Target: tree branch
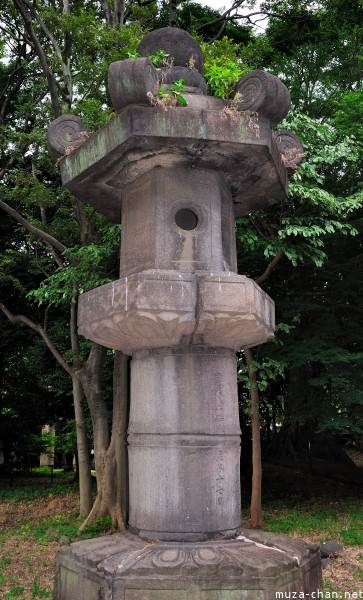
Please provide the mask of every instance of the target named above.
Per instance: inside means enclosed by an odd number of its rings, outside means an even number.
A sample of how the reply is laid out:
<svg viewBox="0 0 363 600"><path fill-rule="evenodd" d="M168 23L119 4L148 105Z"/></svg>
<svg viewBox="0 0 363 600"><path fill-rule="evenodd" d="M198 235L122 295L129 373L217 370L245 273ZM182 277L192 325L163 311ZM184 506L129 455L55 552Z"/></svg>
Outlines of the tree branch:
<svg viewBox="0 0 363 600"><path fill-rule="evenodd" d="M221 39L225 31L227 25L227 21L224 21L221 28L220 29L216 36L207 42L210 44L214 43L213 42Z"/></svg>
<svg viewBox="0 0 363 600"><path fill-rule="evenodd" d="M67 101L70 108L72 102L73 92L72 79L70 69L70 64L69 60L65 63L61 49L54 36L49 30L40 16L35 10L35 8L28 3L27 0L22 0L35 20L37 21L45 35L51 43L53 47L56 56L61 64L65 85L66 85L68 94L67 97ZM64 6L63 13L67 8L67 2Z"/></svg>
<svg viewBox="0 0 363 600"><path fill-rule="evenodd" d="M9 160L6 164L1 170L0 168L0 182L3 177L4 177L5 173L17 163L17 158L13 156Z"/></svg>
<svg viewBox="0 0 363 600"><path fill-rule="evenodd" d="M115 30L118 26L123 24L124 14L125 4L125 0L114 0L114 9L112 17L112 25Z"/></svg>
<svg viewBox="0 0 363 600"><path fill-rule="evenodd" d="M53 246L63 253L63 252L67 251L67 247L65 246L55 238L52 236L34 226L28 221L21 216L17 211L1 200L0 201L0 207L22 225L32 234L40 238L47 243Z"/></svg>
<svg viewBox="0 0 363 600"><path fill-rule="evenodd" d="M284 18L280 14L276 13L267 12L261 11L253 13L246 15L241 15L237 14L231 15L231 13L239 7L234 5L230 9L226 10L221 16L207 23L204 23L195 28L197 32L207 27L218 23L222 21L230 21L234 20L245 19L251 23L254 24L251 20L251 17L262 15L269 17Z"/></svg>
<svg viewBox="0 0 363 600"><path fill-rule="evenodd" d="M63 59L61 49L53 35L48 29L38 13L35 10L34 6L32 6L26 1L28 0L23 0L25 5L33 17L38 23L43 32L51 43L54 49L56 56L62 63Z"/></svg>
<svg viewBox="0 0 363 600"><path fill-rule="evenodd" d="M44 74L48 82L49 89L54 117L57 118L61 115L61 111L56 86L55 76L49 67L45 53L32 25L32 15L30 14L28 9L24 4L22 0L13 0L13 2L21 14L23 18L25 25L38 57Z"/></svg>
<svg viewBox="0 0 363 600"><path fill-rule="evenodd" d="M284 251L278 251L275 255L272 261L268 265L265 270L263 274L256 278L255 281L258 285L264 282L268 277L272 271L284 255Z"/></svg>
<svg viewBox="0 0 363 600"><path fill-rule="evenodd" d="M75 375L75 371L68 365L62 356L55 347L53 343L50 339L43 327L35 323L27 317L22 315L14 315L6 308L4 304L0 303L0 309L11 322L14 323L22 322L35 331L41 336L48 348L59 363L63 368L71 377Z"/></svg>
<svg viewBox="0 0 363 600"><path fill-rule="evenodd" d="M4 100L1 106L0 113L0 125L4 123L5 119L6 112L11 100L15 94L20 88L22 84L24 79L23 74L23 68L22 63L23 59L26 60L31 56L31 52L27 57L25 51L25 44L20 50L15 69L9 76L8 81L3 90L0 96L0 100L5 96ZM9 87L10 89L6 96L5 95Z"/></svg>

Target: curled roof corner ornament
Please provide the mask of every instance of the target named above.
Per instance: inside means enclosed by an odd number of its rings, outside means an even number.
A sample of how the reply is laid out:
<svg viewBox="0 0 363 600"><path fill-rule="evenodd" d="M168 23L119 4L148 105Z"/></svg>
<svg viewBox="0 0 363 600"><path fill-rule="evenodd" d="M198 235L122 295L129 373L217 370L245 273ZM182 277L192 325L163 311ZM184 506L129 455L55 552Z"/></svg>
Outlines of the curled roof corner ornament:
<svg viewBox="0 0 363 600"><path fill-rule="evenodd" d="M147 95L150 93L155 97L159 89L158 76L153 64L149 58L142 57L134 59L131 58L111 63L108 73L108 89L112 103L117 112L119 112L128 105L151 105Z"/></svg>
<svg viewBox="0 0 363 600"><path fill-rule="evenodd" d="M257 113L262 118L269 119L271 126L275 126L283 120L289 112L291 105L291 99L289 91L283 83L275 76L267 72L260 70L255 70L248 73L241 78L237 84L234 91L234 97L236 101L236 108L240 111L248 111L252 113Z"/></svg>
<svg viewBox="0 0 363 600"><path fill-rule="evenodd" d="M297 135L287 130L279 130L274 132L274 138L283 158L283 160L288 176L293 175L296 171L301 163L305 155L302 143Z"/></svg>
<svg viewBox="0 0 363 600"><path fill-rule="evenodd" d="M49 125L47 133L47 142L48 150L54 162L56 162L68 153L83 144L88 135L87 126L81 118L74 115L67 114L59 117L56 119Z"/></svg>

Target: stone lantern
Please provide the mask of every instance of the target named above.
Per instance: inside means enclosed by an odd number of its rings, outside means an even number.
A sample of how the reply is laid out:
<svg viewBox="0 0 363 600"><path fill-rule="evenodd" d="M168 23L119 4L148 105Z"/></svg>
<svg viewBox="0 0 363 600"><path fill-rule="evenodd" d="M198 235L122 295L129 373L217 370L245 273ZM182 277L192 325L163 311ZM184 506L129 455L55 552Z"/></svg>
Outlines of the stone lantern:
<svg viewBox="0 0 363 600"><path fill-rule="evenodd" d="M287 193L287 175L301 160L302 146L297 137L284 130L273 134L272 128L285 117L291 104L287 88L275 77L260 70L246 74L237 85L234 110L224 100L206 95L202 52L196 41L184 30L166 28L149 33L138 46L139 58L112 63L109 72L109 93L118 115L100 130L84 140L82 119L67 114L53 122L48 129L48 146L54 160L59 160L63 185L114 223L122 223L120 279L81 295L78 318L79 332L97 343L131 355L131 403L128 436L130 507L129 532L76 543L59 553L55 600L243 600L247 598L275 598L275 592L311 592L320 586L320 567L317 549L302 542L264 532L242 531L240 492L240 444L235 351L268 341L274 334L274 303L251 279L237 274L234 219L284 199ZM184 80L186 105L165 106L156 100L160 83L167 89L177 78ZM162 48L172 59L172 66L156 68L148 57Z"/></svg>

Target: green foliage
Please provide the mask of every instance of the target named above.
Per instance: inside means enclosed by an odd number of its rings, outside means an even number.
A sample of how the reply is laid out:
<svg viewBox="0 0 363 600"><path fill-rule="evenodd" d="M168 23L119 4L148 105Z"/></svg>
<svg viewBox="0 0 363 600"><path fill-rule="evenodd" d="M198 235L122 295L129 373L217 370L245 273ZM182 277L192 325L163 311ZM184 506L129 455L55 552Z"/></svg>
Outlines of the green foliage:
<svg viewBox="0 0 363 600"><path fill-rule="evenodd" d="M78 536L79 521L76 501L75 486L64 483L43 484L39 482L26 487L14 477L13 487L1 491L0 501L2 510L6 510L7 516L7 527L5 532L0 526L0 543L5 549L0 555L0 597L9 600L28 598L37 599L52 597L53 593L51 586L46 584L48 580L43 578L45 566L52 556L57 545L57 541L61 535L67 535L71 541L101 535L110 530L110 519L103 519L91 529ZM46 506L53 514L43 514L42 506ZM15 505L22 504L22 509L18 517ZM60 503L65 513L54 512L58 509ZM16 573L21 573L20 577Z"/></svg>
<svg viewBox="0 0 363 600"><path fill-rule="evenodd" d="M148 57L153 63L156 68L161 68L159 67L167 66L168 62L169 56L164 50L160 49L153 55L148 55Z"/></svg>
<svg viewBox="0 0 363 600"><path fill-rule="evenodd" d="M53 454L52 448L54 448L58 441L58 437L49 433L43 432L40 435L36 434L30 434L28 438L28 444L25 451L37 456L41 454L44 454L52 458Z"/></svg>
<svg viewBox="0 0 363 600"><path fill-rule="evenodd" d="M198 31L199 35L203 41L208 43L218 35L222 26L221 22L213 23L214 20L219 18L222 11L187 0L181 3L180 7L177 13L177 26L186 30L193 34L200 25L212 23ZM236 20L226 23L225 34L235 45L243 45L248 44L252 37L252 27L239 24Z"/></svg>
<svg viewBox="0 0 363 600"><path fill-rule="evenodd" d="M109 122L113 118L116 116L115 111L110 107L105 106L102 99L90 98L86 98L80 106L78 114L85 122L87 126L87 131L92 132L96 131Z"/></svg>
<svg viewBox="0 0 363 600"><path fill-rule="evenodd" d="M209 94L218 96L226 99L231 98L236 84L242 76L252 69L242 62L238 54L239 47L226 37L221 40L215 42L211 45L204 43L201 44L204 57L204 76L207 82Z"/></svg>
<svg viewBox="0 0 363 600"><path fill-rule="evenodd" d="M183 79L175 80L168 88L161 86L158 91L156 100L151 97L150 99L152 103L158 103L158 100L164 107L175 105L187 105L187 102L181 94L187 90L187 86L184 86ZM147 56L152 62L156 68L161 68L170 69L172 66L172 60L170 60L169 56L170 55L161 49L152 54ZM129 54L129 58L139 58L139 53Z"/></svg>
<svg viewBox="0 0 363 600"><path fill-rule="evenodd" d="M297 133L302 141L307 155L296 174L292 178L289 184L289 196L280 209L273 208L273 213L257 213L252 217L243 218L238 221L238 234L245 250L261 251L268 260L281 250L294 266L311 261L318 266L322 265L327 256L324 250L324 237L334 233L356 235L357 231L349 220L349 214L360 208L363 203L363 192L359 191L347 196L335 195L332 185L332 173L336 173L335 186L343 179L346 171L357 163L359 156L359 147L353 138L345 137L339 140L335 129L330 122L322 123L300 113L291 112L288 119L280 126ZM276 232L275 236L270 235L263 225L267 220Z"/></svg>
<svg viewBox="0 0 363 600"><path fill-rule="evenodd" d="M68 303L74 300L75 296L95 287L99 286L112 281L113 279L107 275L107 259L112 258L119 247L120 225L115 225L104 230L101 234L100 243L70 248L67 252L69 263L66 268L59 268L49 277L41 282L40 286L37 290L33 290L28 293L28 297L34 299L40 304L44 303L58 305L62 303ZM102 272L102 265L104 269Z"/></svg>
<svg viewBox="0 0 363 600"><path fill-rule="evenodd" d="M78 511L74 510L71 514L58 514L53 516L49 516L39 519L38 523L33 524L29 523L21 525L19 530L15 533L46 547L50 542L63 536L67 536L71 542L82 539L87 539L99 536L106 533L110 533L112 529L112 519L108 516L100 518L94 525L85 527L79 534L79 524Z"/></svg>
<svg viewBox="0 0 363 600"><path fill-rule="evenodd" d="M318 429L341 435L354 435L357 440L363 431L362 413L363 399L362 362L363 356L358 347L358 341L363 334L359 319L361 304L357 298L356 287L361 268L361 254L356 240L362 229L361 220L356 217L362 207L363 198L360 183L361 146L359 141L347 133L349 128L338 128L335 120L321 121L292 110L286 121L278 126L296 132L302 141L307 155L297 172L289 181L289 196L282 205L241 219L237 223L239 270L255 278L263 273L267 260L272 260L278 252L283 252L283 258L263 286L276 302L276 317L288 326L288 331L279 330L276 340L255 350L257 373L259 364L269 360L285 365L284 372L264 380L267 384L259 384L262 420L274 410L281 420L291 419L295 422L304 423L313 419ZM291 369L298 369L300 374L300 392L290 390ZM242 405L248 413L247 401L242 396ZM287 403L287 397L296 399L293 403Z"/></svg>
<svg viewBox="0 0 363 600"><path fill-rule="evenodd" d="M161 102L167 106L172 105L187 105L187 102L181 94L186 91L187 87L183 83L183 79L179 79L172 84L168 89L161 86L157 94L157 96Z"/></svg>
<svg viewBox="0 0 363 600"><path fill-rule="evenodd" d="M363 144L363 92L354 90L344 93L339 101L333 114L333 122L338 132L339 131L344 131L346 135L356 139Z"/></svg>
<svg viewBox="0 0 363 600"><path fill-rule="evenodd" d="M275 380L279 377L284 377L284 372L287 364L283 361L277 361L273 359L263 359L260 361L253 360L247 368L241 356L238 361L238 381L244 382L247 388L249 389L255 385L249 380L248 371L252 371L256 373L257 383L256 381L257 388L261 391L266 390L270 382Z"/></svg>
<svg viewBox="0 0 363 600"><path fill-rule="evenodd" d="M14 586L10 586L10 587L9 591L5 592L4 596L4 600L13 600L20 599L24 591L24 587L16 585Z"/></svg>
<svg viewBox="0 0 363 600"><path fill-rule="evenodd" d="M52 596L52 592L40 587L39 582L37 577L35 577L32 586L31 591L32 597L33 599L40 598L48 598Z"/></svg>
<svg viewBox="0 0 363 600"><path fill-rule="evenodd" d="M272 0L265 0L263 6L279 14L281 18L270 18L266 33L271 49L266 55L265 64L269 70L283 79L291 93L294 106L316 118L327 117L331 115L344 92L361 89L362 55L361 51L363 31L362 27L363 17L362 3L358 0L353 0L347 4L340 0L322 0L318 10L313 2L289 2L277 3Z"/></svg>

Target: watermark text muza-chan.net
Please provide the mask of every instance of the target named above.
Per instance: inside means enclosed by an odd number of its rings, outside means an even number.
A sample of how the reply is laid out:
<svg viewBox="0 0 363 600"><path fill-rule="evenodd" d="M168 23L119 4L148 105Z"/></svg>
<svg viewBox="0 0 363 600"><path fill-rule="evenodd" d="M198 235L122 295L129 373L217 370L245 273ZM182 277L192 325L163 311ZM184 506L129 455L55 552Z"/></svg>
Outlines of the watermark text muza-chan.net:
<svg viewBox="0 0 363 600"><path fill-rule="evenodd" d="M276 599L288 599L293 600L304 599L309 600L311 599L316 600L352 600L363 599L363 590L359 590L351 592L348 591L344 592L324 591L318 590L310 593L298 592L299 591L283 592L276 592Z"/></svg>

